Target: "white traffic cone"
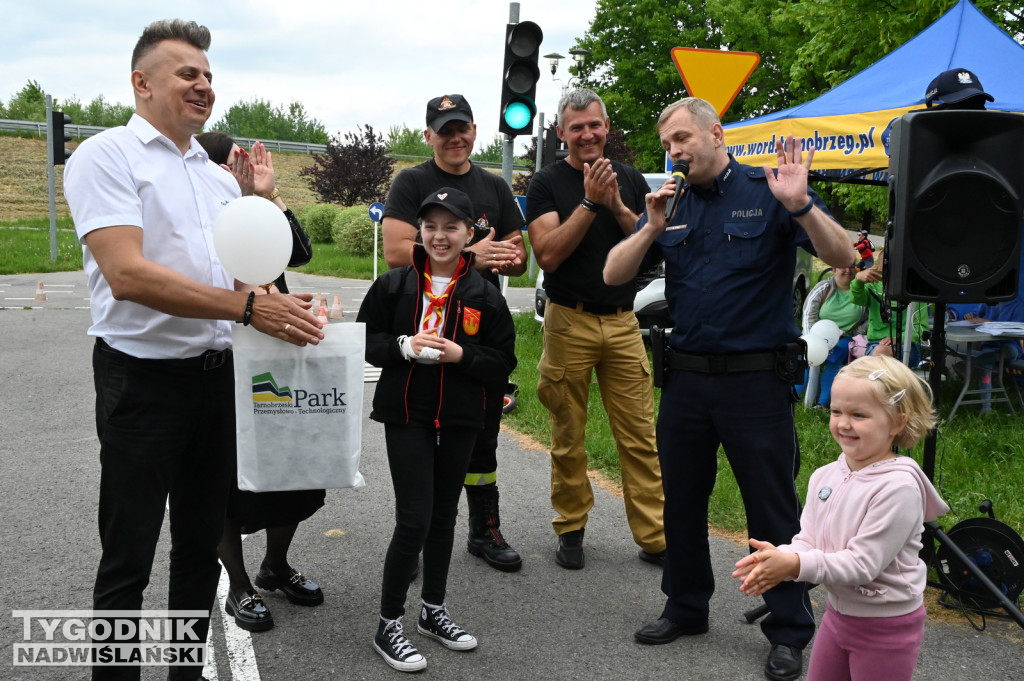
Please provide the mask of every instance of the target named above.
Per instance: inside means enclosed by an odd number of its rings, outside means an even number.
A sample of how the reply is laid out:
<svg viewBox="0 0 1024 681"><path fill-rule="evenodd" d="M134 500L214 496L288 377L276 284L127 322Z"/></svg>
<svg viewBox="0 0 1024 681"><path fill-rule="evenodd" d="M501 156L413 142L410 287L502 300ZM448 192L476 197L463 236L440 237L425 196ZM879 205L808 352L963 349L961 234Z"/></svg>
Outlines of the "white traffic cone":
<svg viewBox="0 0 1024 681"><path fill-rule="evenodd" d="M341 307L340 300L340 295L335 294L333 302L330 308L329 315L329 319L343 319L343 311Z"/></svg>
<svg viewBox="0 0 1024 681"><path fill-rule="evenodd" d="M322 324L327 325L329 322L327 315L325 306L320 306L319 309L318 319Z"/></svg>
<svg viewBox="0 0 1024 681"><path fill-rule="evenodd" d="M40 303L47 302L47 297L44 289L44 285L42 281L40 281L37 286L34 301Z"/></svg>

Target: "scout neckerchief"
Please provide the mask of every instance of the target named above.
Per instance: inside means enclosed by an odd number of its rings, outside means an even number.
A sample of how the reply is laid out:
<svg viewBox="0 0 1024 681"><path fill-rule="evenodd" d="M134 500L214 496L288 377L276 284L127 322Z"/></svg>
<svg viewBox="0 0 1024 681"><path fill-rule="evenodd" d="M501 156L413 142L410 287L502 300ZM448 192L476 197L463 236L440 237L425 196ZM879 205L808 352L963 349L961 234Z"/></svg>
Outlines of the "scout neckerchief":
<svg viewBox="0 0 1024 681"><path fill-rule="evenodd" d="M430 308L424 318L422 330L426 331L432 328L444 330L442 325L445 307L456 282L456 278L455 273L442 294L436 296L433 292L433 283L431 277L431 270L429 258L426 262L424 273L424 278L426 282L424 289L425 296L427 297ZM436 324L431 325L431 320L436 317ZM435 331L435 335L440 335Z"/></svg>

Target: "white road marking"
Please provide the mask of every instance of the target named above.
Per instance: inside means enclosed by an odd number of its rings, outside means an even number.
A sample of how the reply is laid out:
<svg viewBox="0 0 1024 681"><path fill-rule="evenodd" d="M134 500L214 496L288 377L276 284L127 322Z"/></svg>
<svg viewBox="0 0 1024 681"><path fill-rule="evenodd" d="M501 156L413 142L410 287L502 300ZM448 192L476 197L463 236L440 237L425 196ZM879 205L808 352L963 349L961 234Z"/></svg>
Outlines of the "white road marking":
<svg viewBox="0 0 1024 681"><path fill-rule="evenodd" d="M260 681L260 676L250 633L237 626L232 617L225 612L223 608L227 597L229 582L226 571L222 569L221 576L219 580L216 603L220 606L222 615L221 620L224 631L230 672L232 681ZM212 681L216 678L215 668L213 677L204 669L204 676Z"/></svg>

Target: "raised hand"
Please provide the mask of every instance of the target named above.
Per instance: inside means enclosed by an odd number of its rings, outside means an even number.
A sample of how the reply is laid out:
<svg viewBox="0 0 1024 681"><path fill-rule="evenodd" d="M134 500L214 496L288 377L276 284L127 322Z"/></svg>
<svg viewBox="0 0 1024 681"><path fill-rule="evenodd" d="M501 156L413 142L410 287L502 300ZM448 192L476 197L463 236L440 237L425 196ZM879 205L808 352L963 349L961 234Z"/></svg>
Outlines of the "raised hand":
<svg viewBox="0 0 1024 681"><path fill-rule="evenodd" d="M242 196L251 196L254 192L254 179L255 175L253 163L251 163L250 156L245 150L241 150L226 164L221 164L221 167L230 172L235 178L239 185Z"/></svg>
<svg viewBox="0 0 1024 681"><path fill-rule="evenodd" d="M804 140L789 135L785 138L777 140L776 145L778 164L777 173L767 163L763 167L770 190L775 197L789 212L795 212L805 207L809 199L807 192L808 176L814 154L814 145L810 144L805 158L803 152Z"/></svg>
<svg viewBox="0 0 1024 681"><path fill-rule="evenodd" d="M267 151L263 142L257 141L253 144L251 154L254 176L254 191L257 195L265 197L271 195L276 187L276 181L271 152Z"/></svg>

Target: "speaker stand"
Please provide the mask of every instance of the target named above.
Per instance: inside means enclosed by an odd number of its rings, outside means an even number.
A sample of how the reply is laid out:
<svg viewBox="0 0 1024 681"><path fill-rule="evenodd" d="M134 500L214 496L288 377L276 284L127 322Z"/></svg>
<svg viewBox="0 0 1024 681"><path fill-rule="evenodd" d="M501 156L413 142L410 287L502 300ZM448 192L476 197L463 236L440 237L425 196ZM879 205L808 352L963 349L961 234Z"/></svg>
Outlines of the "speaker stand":
<svg viewBox="0 0 1024 681"><path fill-rule="evenodd" d="M944 531L935 521L925 522L925 537L927 541L923 541L922 557L929 565L933 564L936 541L956 557L971 575L1020 626L1024 629L1024 616L1018 606L1009 599L981 570ZM941 406L942 375L945 365L945 330L946 304L939 302L934 304L934 327L932 331L932 346L929 382L933 395L933 404L937 412ZM930 481L934 480L937 434L937 428L930 431L925 437L923 450L922 469Z"/></svg>

